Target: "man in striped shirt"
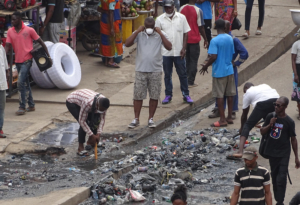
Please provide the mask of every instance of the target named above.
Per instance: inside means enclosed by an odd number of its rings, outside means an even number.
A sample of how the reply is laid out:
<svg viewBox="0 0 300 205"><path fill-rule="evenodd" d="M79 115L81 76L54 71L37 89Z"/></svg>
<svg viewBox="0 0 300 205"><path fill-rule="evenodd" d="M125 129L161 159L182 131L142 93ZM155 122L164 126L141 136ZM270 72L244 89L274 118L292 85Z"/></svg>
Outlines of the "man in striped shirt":
<svg viewBox="0 0 300 205"><path fill-rule="evenodd" d="M92 107L95 97L98 93L88 89L83 89L72 92L67 98L66 103L67 108L80 125L78 132L78 140L79 144L78 151L79 156L87 153L82 151L84 151L85 136L88 135L89 137L87 144L93 146L97 143L99 143L100 136L103 130L105 119L106 112L110 105L109 99L104 96L100 94L96 100L95 113L99 113L101 117L100 118L100 123L96 133L93 133L91 129L86 122L88 118L88 114L92 111Z"/></svg>
<svg viewBox="0 0 300 205"><path fill-rule="evenodd" d="M236 205L238 202L240 192L241 190L241 195L239 205L272 205L272 196L270 188L270 174L268 170L262 166L258 166L257 161L258 156L257 155L258 151L253 147L250 146L245 149L242 157L245 162L245 166L237 170L235 175L234 184L234 191L231 197L231 205Z"/></svg>

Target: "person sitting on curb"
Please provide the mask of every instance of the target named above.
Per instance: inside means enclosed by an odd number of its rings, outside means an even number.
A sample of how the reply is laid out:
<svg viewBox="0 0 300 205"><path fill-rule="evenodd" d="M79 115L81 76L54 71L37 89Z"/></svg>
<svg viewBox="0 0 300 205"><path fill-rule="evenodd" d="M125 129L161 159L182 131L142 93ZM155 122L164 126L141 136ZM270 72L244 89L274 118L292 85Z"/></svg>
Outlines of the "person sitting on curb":
<svg viewBox="0 0 300 205"><path fill-rule="evenodd" d="M248 59L248 52L247 50L238 38L234 37L231 33L230 28L230 23L229 21L225 21L226 25L225 32L231 36L232 36L234 44L234 48L235 52L233 55L232 59L233 63L234 77L236 89L236 94L233 98L233 109L232 118L235 119L236 117L236 112L238 112L238 71L238 67ZM218 109L217 98L216 101L215 106L212 111L213 112L210 116L209 114L209 118L215 118L220 117L219 111ZM226 96L224 96L224 111L226 108ZM239 54L239 57L237 61L235 61L235 60Z"/></svg>
<svg viewBox="0 0 300 205"><path fill-rule="evenodd" d="M240 197L239 205L249 205L247 204L256 205L272 205L272 194L270 188L271 181L270 180L270 175L269 170L257 164L258 152L255 148L250 146L245 149L242 157L245 162L245 166L237 170L235 174L234 183L234 191L231 197L230 205L238 205L239 195Z"/></svg>
<svg viewBox="0 0 300 205"><path fill-rule="evenodd" d="M2 45L2 41L0 37L0 138L6 138L6 137L3 132L4 115L4 112L6 100L6 90L8 89L6 77L6 74L9 68L8 65L6 54L4 47Z"/></svg>
<svg viewBox="0 0 300 205"><path fill-rule="evenodd" d="M158 99L160 98L162 79L162 66L163 58L161 52L162 44L166 50L172 50L172 45L167 36L165 32L161 31L159 27L155 27L155 21L152 17L145 18L144 26L140 26L137 31L135 31L126 41L124 46L129 47L136 43L137 43L137 51L135 71L134 96L133 94L134 106L134 111L135 117L133 121L127 126L130 128L134 128L139 126L139 120L140 112L142 107L143 101L147 96L147 90L149 91L149 95L150 99L149 104L149 111L148 126L151 128L155 128L156 126L153 120L154 115L158 104Z"/></svg>
<svg viewBox="0 0 300 205"><path fill-rule="evenodd" d="M173 205L187 205L187 189L185 185L179 185L174 191L174 192L171 198L171 201Z"/></svg>
<svg viewBox="0 0 300 205"><path fill-rule="evenodd" d="M275 111L273 103L280 97L276 90L271 88L268 84L263 84L255 86L250 82L246 82L243 89L244 90L243 103L243 112L241 118L241 126L239 130L240 138L239 149L237 153L227 156L227 159L238 159L242 157L243 149L246 141L252 128L256 126L262 118L265 119L268 114ZM254 108L249 118L247 119L250 108L251 103Z"/></svg>
<svg viewBox="0 0 300 205"><path fill-rule="evenodd" d="M84 150L85 137L87 133L89 137L87 143L86 149L89 150L97 144L99 143L101 134L105 123L105 118L107 110L110 105L110 101L104 96L93 91L88 89L80 89L82 90L77 90L68 95L66 101L66 105L69 111L78 122L80 126L78 133L78 139L79 145L77 154L81 156L89 154ZM95 113L100 115L100 120L95 123L99 125L98 126L97 130L93 129L87 124L87 120L92 120L87 116L92 112L92 108L95 100Z"/></svg>

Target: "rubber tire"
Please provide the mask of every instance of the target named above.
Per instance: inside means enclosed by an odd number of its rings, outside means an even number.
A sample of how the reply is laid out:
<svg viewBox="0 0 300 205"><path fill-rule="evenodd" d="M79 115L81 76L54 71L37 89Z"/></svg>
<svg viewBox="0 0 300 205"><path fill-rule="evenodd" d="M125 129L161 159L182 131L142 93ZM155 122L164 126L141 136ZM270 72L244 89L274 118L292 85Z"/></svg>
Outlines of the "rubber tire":
<svg viewBox="0 0 300 205"><path fill-rule="evenodd" d="M38 67L34 59L33 60L32 66L30 70L31 77L32 75L33 80L39 87L47 89L54 88L56 87L54 83L51 80L48 74L47 75L47 71L45 72L41 72ZM49 52L49 54L51 49L54 44L52 42L48 41L44 42L48 49Z"/></svg>
<svg viewBox="0 0 300 205"><path fill-rule="evenodd" d="M87 43L88 39L86 36L87 35L83 35L81 40L82 44L83 47L88 51L92 51L96 49L98 44L98 42L95 42L95 47L88 46L91 45Z"/></svg>
<svg viewBox="0 0 300 205"><path fill-rule="evenodd" d="M57 43L52 46L50 53L50 55L53 60L53 66L47 71L50 78L55 85L60 89L70 89L74 88L79 85L79 84L81 80L81 68L80 63L77 56L73 50L66 44L62 43Z"/></svg>

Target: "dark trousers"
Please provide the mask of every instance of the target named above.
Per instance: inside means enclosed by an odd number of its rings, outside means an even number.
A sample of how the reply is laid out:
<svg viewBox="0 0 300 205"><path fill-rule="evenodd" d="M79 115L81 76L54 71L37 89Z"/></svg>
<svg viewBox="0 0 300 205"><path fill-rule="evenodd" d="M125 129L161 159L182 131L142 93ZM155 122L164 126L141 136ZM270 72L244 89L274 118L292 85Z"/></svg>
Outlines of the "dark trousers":
<svg viewBox="0 0 300 205"><path fill-rule="evenodd" d="M185 59L181 59L181 57L180 56L176 57L170 56L163 56L163 61L164 79L166 89L165 90L165 95L168 96L173 96L172 90L173 90L172 78L173 68L173 64L175 64L176 71L179 77L181 89L183 96L188 96L189 94L188 86L187 73Z"/></svg>
<svg viewBox="0 0 300 205"><path fill-rule="evenodd" d="M245 30L249 30L250 26L251 14L254 1L255 0L247 0L247 4L245 12ZM265 0L258 0L259 12L259 14L258 27L262 27L264 19L265 9Z"/></svg>
<svg viewBox="0 0 300 205"><path fill-rule="evenodd" d="M69 111L77 121L79 120L79 116L81 107L74 103L70 103L67 101L66 100L66 105ZM85 143L85 139L86 133L80 125L80 127L78 131L78 142L81 143Z"/></svg>
<svg viewBox="0 0 300 205"><path fill-rule="evenodd" d="M276 202L277 200L277 205L283 205L284 200L285 196L287 181L287 177L289 161L289 157L277 158L272 157L268 159L270 160L269 161L271 169L271 174L273 187L273 191Z"/></svg>
<svg viewBox="0 0 300 205"><path fill-rule="evenodd" d="M186 53L186 65L188 80L188 84L193 86L197 72L197 67L198 61L200 54L200 47L199 43L195 43L197 44L187 44Z"/></svg>
<svg viewBox="0 0 300 205"><path fill-rule="evenodd" d="M244 137L248 138L250 130L263 118L264 120L268 114L275 111L275 106L274 108L273 102L276 102L277 98L273 98L265 101L258 102L255 107L250 116L247 120L242 130L241 135L242 136L246 136Z"/></svg>
<svg viewBox="0 0 300 205"><path fill-rule="evenodd" d="M204 24L204 26L206 35L208 42L209 45L212 38L211 28L212 26L212 19L204 19L205 26Z"/></svg>

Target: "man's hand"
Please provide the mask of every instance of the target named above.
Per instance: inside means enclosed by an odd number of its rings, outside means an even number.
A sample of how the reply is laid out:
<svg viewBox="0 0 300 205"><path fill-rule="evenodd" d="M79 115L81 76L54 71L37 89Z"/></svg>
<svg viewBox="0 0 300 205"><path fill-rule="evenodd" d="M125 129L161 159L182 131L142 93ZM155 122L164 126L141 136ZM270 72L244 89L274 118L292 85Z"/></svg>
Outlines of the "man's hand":
<svg viewBox="0 0 300 205"><path fill-rule="evenodd" d="M94 134L90 136L87 142L89 144L92 146L95 146L95 144L98 144L100 139L100 134L94 135Z"/></svg>
<svg viewBox="0 0 300 205"><path fill-rule="evenodd" d="M300 162L298 158L295 159L295 165L296 163L295 168L298 169L300 168Z"/></svg>
<svg viewBox="0 0 300 205"><path fill-rule="evenodd" d="M295 74L294 77L294 81L295 83L299 83L299 78L297 74ZM299 0L299 1L300 1L300 0Z"/></svg>
<svg viewBox="0 0 300 205"><path fill-rule="evenodd" d="M156 18L158 16L157 12L154 12L153 14L153 18Z"/></svg>
<svg viewBox="0 0 300 205"><path fill-rule="evenodd" d="M159 27L155 27L154 30L155 31L159 34L162 34L161 29Z"/></svg>
<svg viewBox="0 0 300 205"><path fill-rule="evenodd" d="M181 59L184 59L186 53L186 49L182 48L182 50L180 52Z"/></svg>
<svg viewBox="0 0 300 205"><path fill-rule="evenodd" d="M273 118L270 120L270 124L269 124L272 128L275 123L277 119L278 118L273 117L275 118Z"/></svg>
<svg viewBox="0 0 300 205"><path fill-rule="evenodd" d="M144 31L145 29L145 27L144 26L140 26L137 30L138 33Z"/></svg>
<svg viewBox="0 0 300 205"><path fill-rule="evenodd" d="M44 26L40 28L39 31L39 35L42 36L43 36L44 30L45 30L45 26Z"/></svg>
<svg viewBox="0 0 300 205"><path fill-rule="evenodd" d="M207 49L208 49L208 41L204 41L204 48Z"/></svg>
<svg viewBox="0 0 300 205"><path fill-rule="evenodd" d="M202 73L204 75L206 71L208 74L207 68L208 70L208 68L205 64L199 72L200 72L200 76Z"/></svg>

